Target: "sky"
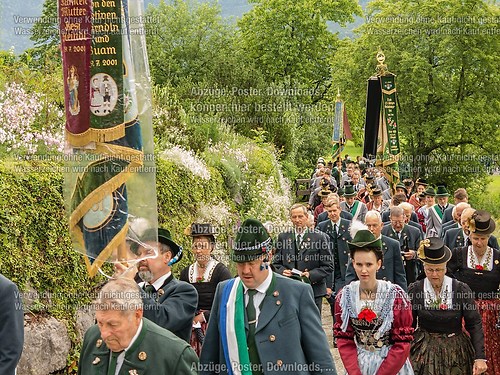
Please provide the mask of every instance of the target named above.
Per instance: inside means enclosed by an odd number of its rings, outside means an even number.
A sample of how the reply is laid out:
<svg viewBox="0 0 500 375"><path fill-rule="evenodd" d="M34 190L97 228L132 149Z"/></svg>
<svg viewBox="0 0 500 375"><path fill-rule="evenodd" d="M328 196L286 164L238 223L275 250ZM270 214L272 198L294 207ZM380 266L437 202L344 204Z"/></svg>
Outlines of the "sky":
<svg viewBox="0 0 500 375"><path fill-rule="evenodd" d="M36 20L41 16L43 7L44 0L0 0L0 50L7 50L13 48L16 54L21 53L28 48L33 47L33 43L30 39L31 32L31 28ZM234 21L252 8L247 0L219 0L222 16L226 18L230 18ZM331 31L340 31L340 37L351 35L351 30L362 22L362 18L358 18L354 25L349 25L343 30L337 25L330 25ZM145 6L149 4L158 4L159 0L144 0ZM367 1L360 1L363 4Z"/></svg>

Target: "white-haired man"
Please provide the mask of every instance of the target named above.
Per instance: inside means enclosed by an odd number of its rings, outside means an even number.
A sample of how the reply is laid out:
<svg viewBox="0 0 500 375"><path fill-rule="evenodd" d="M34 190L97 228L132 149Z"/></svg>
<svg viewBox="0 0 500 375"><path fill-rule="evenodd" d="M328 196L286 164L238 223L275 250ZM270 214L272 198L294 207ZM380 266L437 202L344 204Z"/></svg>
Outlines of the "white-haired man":
<svg viewBox="0 0 500 375"><path fill-rule="evenodd" d="M460 202L455 205L456 206L451 207L451 211L453 220L443 223L440 233L440 238L444 239L444 237L447 231L452 229L456 229L460 227L461 216L463 211L467 208L471 207L469 203L464 202Z"/></svg>
<svg viewBox="0 0 500 375"><path fill-rule="evenodd" d="M143 292L134 281L126 278L121 278L109 281L102 289L95 303L97 324L92 327L86 332L80 356L78 375L108 374L112 375L145 374L197 374L198 366L198 358L188 343L180 339L172 333L143 317L143 303L142 298Z"/></svg>

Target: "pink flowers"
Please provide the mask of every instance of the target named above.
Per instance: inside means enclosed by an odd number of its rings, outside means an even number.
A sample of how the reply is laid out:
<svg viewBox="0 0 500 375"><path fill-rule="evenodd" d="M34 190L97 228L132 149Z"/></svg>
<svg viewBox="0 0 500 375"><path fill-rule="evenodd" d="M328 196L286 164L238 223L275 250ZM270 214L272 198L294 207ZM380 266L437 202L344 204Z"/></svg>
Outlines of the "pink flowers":
<svg viewBox="0 0 500 375"><path fill-rule="evenodd" d="M51 103L47 103L43 94L34 92L30 93L26 92L22 85L14 82L6 84L4 91L0 91L0 143L6 147L6 151L10 152L14 150L28 154L33 154L37 152L39 147L43 145L49 150L62 152L64 147L64 138L63 134L64 124L63 112L59 110Z"/></svg>

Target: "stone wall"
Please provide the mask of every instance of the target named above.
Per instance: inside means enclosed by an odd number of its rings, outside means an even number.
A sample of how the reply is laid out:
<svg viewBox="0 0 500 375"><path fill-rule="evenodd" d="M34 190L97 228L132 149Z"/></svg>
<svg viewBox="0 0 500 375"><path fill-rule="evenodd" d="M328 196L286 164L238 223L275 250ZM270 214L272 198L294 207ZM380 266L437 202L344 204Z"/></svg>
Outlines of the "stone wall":
<svg viewBox="0 0 500 375"><path fill-rule="evenodd" d="M71 343L65 323L52 317L45 317L28 314L25 314L24 348L20 361L17 368L17 375L47 375L56 371L64 370L67 364L67 360L71 347ZM75 317L77 338L81 341L87 329L94 324L94 315L86 309L82 309L77 312Z"/></svg>

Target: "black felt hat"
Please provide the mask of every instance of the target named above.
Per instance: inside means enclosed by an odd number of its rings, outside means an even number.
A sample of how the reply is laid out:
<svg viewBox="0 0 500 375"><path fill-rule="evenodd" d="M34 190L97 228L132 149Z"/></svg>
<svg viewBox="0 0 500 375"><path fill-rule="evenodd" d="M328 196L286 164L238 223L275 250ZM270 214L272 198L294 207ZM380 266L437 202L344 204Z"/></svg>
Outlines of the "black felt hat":
<svg viewBox="0 0 500 375"><path fill-rule="evenodd" d="M415 182L416 185L421 185L425 187L429 186L428 185L428 184L426 180L422 178L418 178Z"/></svg>
<svg viewBox="0 0 500 375"><path fill-rule="evenodd" d="M375 188L371 190L371 195L374 197L383 195L382 194L382 190L379 188Z"/></svg>
<svg viewBox="0 0 500 375"><path fill-rule="evenodd" d="M494 231L496 227L495 221L491 217L490 213L484 210L476 210L469 220L469 229L471 233L481 234L488 235Z"/></svg>
<svg viewBox="0 0 500 375"><path fill-rule="evenodd" d="M414 184L412 179L407 178L409 179L405 179L404 178L403 183L406 187L412 186Z"/></svg>
<svg viewBox="0 0 500 375"><path fill-rule="evenodd" d="M418 249L418 255L419 259L425 263L434 264L440 264L445 263L449 261L452 255L451 250L444 244L443 240L437 237L430 237L420 242L420 245Z"/></svg>
<svg viewBox="0 0 500 375"><path fill-rule="evenodd" d="M327 189L322 189L318 194L318 196L323 197L325 197L331 194L332 192L331 190Z"/></svg>

